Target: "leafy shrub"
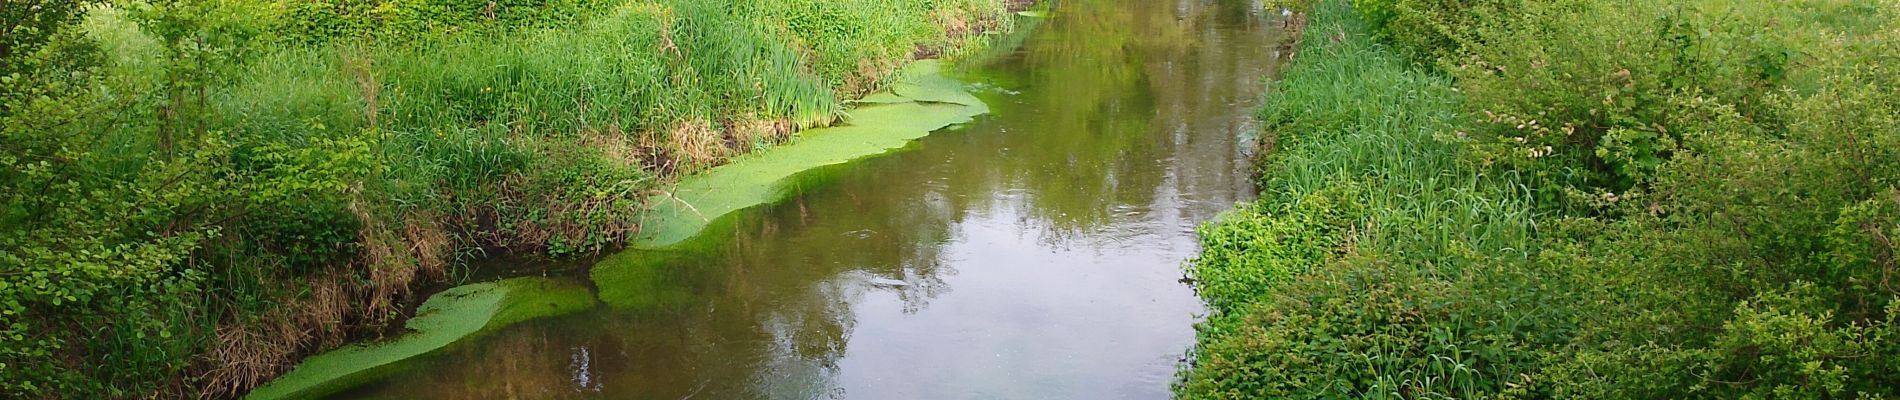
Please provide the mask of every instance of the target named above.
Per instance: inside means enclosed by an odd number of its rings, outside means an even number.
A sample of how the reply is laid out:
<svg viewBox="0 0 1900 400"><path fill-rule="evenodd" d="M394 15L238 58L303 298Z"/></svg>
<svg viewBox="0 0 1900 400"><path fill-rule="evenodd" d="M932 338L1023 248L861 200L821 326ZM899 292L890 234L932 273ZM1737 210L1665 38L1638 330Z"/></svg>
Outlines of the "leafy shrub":
<svg viewBox="0 0 1900 400"><path fill-rule="evenodd" d="M1697 132L1751 127L1720 122L1742 120L1757 129L1776 130L1784 112L1773 104L1773 89L1783 86L1795 41L1765 30L1783 19L1772 11L1694 3L1662 8L1645 2L1585 2L1547 1L1526 3L1497 23L1468 24L1474 31L1462 59L1450 70L1471 100L1474 116L1482 116L1474 133L1486 162L1502 163L1520 169L1541 180L1555 182L1581 191L1604 190L1621 193L1649 181L1667 159L1687 150L1681 141Z"/></svg>
<svg viewBox="0 0 1900 400"><path fill-rule="evenodd" d="M1412 55L1417 59L1428 61L1457 55L1460 48L1474 40L1472 33L1484 24L1507 23L1509 16L1519 11L1521 0L1352 0L1352 6L1362 19L1368 23L1373 35L1400 45L1399 49Z"/></svg>
<svg viewBox="0 0 1900 400"><path fill-rule="evenodd" d="M1444 80L1405 68L1408 63L1368 40L1366 26L1338 15L1352 12L1337 2L1319 3L1302 52L1261 112L1279 145L1262 165L1262 198L1201 229L1203 251L1189 269L1214 313L1199 327L1201 343L1177 393L1186 398L1376 398L1481 397L1523 385L1518 375L1535 369L1545 355L1533 344L1562 339L1562 318L1496 323L1505 315L1540 312L1529 305L1550 302L1554 291L1524 291L1519 284L1535 279L1519 271L1492 267L1522 264L1529 242L1524 194L1496 181L1456 175L1472 171L1460 164L1459 147L1438 137L1456 119L1456 99Z"/></svg>
<svg viewBox="0 0 1900 400"><path fill-rule="evenodd" d="M1781 3L1528 1L1503 5L1516 12L1436 13L1458 7L1400 0L1373 5L1368 18L1384 18L1385 37L1405 52L1434 54L1448 80L1393 81L1390 76L1430 76L1378 46L1339 1L1317 5L1301 54L1263 114L1286 145L1263 166L1263 205L1248 206L1201 233L1208 249L1191 267L1213 309L1179 393L1189 398L1338 397L1457 398L1893 398L1900 338L1896 338L1895 234L1900 231L1900 101L1896 101L1896 8L1826 0ZM1345 195L1314 208L1301 207L1288 188L1339 187ZM1447 41L1406 39L1408 29L1439 33ZM1420 98L1386 106L1376 100L1407 96ZM1444 204L1467 205L1468 213L1446 212Z"/></svg>
<svg viewBox="0 0 1900 400"><path fill-rule="evenodd" d="M272 18L267 14L262 14L266 20L276 19L285 26L285 39L313 43L348 38L365 38L399 41L436 34L476 31L503 31L559 27L573 23L578 16L589 14L614 3L600 0L507 0L481 1L407 0L296 0L283 3L281 17Z"/></svg>

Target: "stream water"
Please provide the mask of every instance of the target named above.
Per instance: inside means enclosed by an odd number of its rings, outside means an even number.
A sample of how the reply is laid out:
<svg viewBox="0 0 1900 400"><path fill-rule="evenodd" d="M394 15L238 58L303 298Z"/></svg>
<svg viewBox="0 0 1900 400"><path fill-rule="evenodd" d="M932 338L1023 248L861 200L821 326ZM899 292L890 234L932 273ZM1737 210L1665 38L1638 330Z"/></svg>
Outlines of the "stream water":
<svg viewBox="0 0 1900 400"><path fill-rule="evenodd" d="M388 378L338 395L343 398L588 398L1121 399L1167 399L1174 373L1191 344L1201 303L1182 279L1182 263L1197 251L1193 228L1252 195L1245 153L1256 127L1251 117L1283 45L1279 12L1253 0L1063 0L1017 50L979 65L960 65L954 75L971 82L995 112L972 123L928 136L901 153L829 169L818 184L779 204L747 210L706 244L642 266L637 299L574 314L525 322L456 346ZM615 259L655 257L624 253Z"/></svg>

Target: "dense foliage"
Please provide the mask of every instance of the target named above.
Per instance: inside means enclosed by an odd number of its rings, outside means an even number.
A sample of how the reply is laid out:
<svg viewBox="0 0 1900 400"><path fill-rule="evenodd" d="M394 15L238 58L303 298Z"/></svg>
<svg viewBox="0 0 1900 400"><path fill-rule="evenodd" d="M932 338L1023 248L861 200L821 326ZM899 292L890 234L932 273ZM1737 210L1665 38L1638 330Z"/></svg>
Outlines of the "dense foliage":
<svg viewBox="0 0 1900 400"><path fill-rule="evenodd" d="M1201 342L1177 392L1188 398L1889 398L1900 396L1900 264L1900 72L1900 3L1820 0L1786 2L1518 0L1507 1L1357 0L1314 3L1298 57L1261 114L1280 146L1260 163L1262 198L1203 230L1204 253L1190 268L1215 313L1200 327Z"/></svg>
<svg viewBox="0 0 1900 400"><path fill-rule="evenodd" d="M425 0L13 0L0 2L0 398L229 397L284 369L295 356L378 330L394 318L413 283L443 277L457 260L482 249L530 249L562 254L598 250L626 237L645 201L667 179L788 138L796 128L830 123L844 99L870 89L913 55L941 53L999 26L1003 3L991 0L753 0L507 0L482 2Z"/></svg>

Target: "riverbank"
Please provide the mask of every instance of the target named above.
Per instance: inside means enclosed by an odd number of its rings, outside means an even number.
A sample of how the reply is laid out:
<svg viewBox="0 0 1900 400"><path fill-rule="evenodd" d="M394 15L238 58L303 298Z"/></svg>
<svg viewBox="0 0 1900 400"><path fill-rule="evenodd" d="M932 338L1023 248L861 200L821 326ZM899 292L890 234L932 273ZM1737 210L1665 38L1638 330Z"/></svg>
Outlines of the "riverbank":
<svg viewBox="0 0 1900 400"><path fill-rule="evenodd" d="M338 397L383 398L560 397L657 398L1162 398L1181 354L1194 340L1192 324L1203 305L1180 279L1179 263L1195 251L1192 227L1251 194L1244 152L1264 84L1281 59L1274 46L1285 42L1277 12L1242 2L1178 4L1132 0L1087 0L1060 3L1032 32L1018 28L1020 48L997 47L991 62L960 62L951 74L970 83L957 85L993 108L990 115L910 141L937 124L886 113L922 109L935 116L964 107L954 101L908 101L904 96L957 100L926 87L867 98L852 122L891 122L813 131L804 139L686 179L679 187L683 226L584 269L559 269L553 278L595 283L602 304L578 313L528 320L410 360L401 370L341 393ZM868 150L879 155L804 171L808 167L849 159L846 149ZM748 185L694 184L744 178Z"/></svg>
<svg viewBox="0 0 1900 400"><path fill-rule="evenodd" d="M681 179L661 201L648 208L640 223L643 233L631 240L627 249L589 268L590 283L568 277L522 277L458 286L430 296L402 334L370 343L357 343L311 356L292 369L245 396L246 400L316 399L392 375L421 357L433 355L452 345L462 344L515 323L585 311L601 305L634 309L649 306L660 291L673 290L650 277L677 257L655 257L654 252L682 252L688 241L717 243L724 237L704 234L711 224L729 223L740 211L770 204L813 184L804 178L825 169L889 153L933 132L989 112L987 106L964 89L964 83L943 76L939 60L917 60L895 75L890 89L856 101L862 104L849 109L849 117L837 126L801 131L797 140Z"/></svg>
<svg viewBox="0 0 1900 400"><path fill-rule="evenodd" d="M1849 2L1765 3L1691 2L1666 6L1644 2L1528 1L1438 2L1314 0L1299 54L1260 113L1277 146L1258 166L1262 195L1200 231L1203 250L1188 269L1211 309L1176 394L1183 398L1789 398L1892 397L1900 352L1900 293L1889 284L1900 225L1900 135L1900 81L1884 69L1900 61L1894 10Z"/></svg>
<svg viewBox="0 0 1900 400"><path fill-rule="evenodd" d="M22 51L2 51L9 71L26 74L6 85L6 206L0 260L19 269L0 280L9 323L0 342L0 390L24 398L232 397L256 386L308 353L379 334L404 322L403 305L416 300L412 287L449 278L467 260L508 252L544 252L558 256L591 253L619 245L637 232L647 203L678 178L794 138L797 130L830 125L846 100L883 87L897 67L916 57L954 56L1003 28L1016 1L876 2L837 0L779 4L679 0L486 5L223 2L180 4L75 4Z"/></svg>

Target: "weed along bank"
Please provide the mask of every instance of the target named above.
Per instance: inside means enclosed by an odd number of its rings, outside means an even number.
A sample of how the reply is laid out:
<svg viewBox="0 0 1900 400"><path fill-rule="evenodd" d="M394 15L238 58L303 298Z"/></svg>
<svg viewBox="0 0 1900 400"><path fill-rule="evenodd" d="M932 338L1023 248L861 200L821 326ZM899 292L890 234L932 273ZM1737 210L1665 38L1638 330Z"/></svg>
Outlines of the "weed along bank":
<svg viewBox="0 0 1900 400"><path fill-rule="evenodd" d="M1276 137L1276 149L1258 164L1261 197L1201 231L1201 253L1188 267L1210 309L1175 395L1184 398L1653 398L1889 398L1900 387L1897 288L1889 283L1900 225L1899 81L1891 71L1900 59L1896 3L1843 1L1749 2L1313 0L1297 5L1308 22L1297 53L1261 109L1262 126Z"/></svg>

